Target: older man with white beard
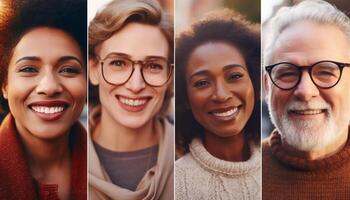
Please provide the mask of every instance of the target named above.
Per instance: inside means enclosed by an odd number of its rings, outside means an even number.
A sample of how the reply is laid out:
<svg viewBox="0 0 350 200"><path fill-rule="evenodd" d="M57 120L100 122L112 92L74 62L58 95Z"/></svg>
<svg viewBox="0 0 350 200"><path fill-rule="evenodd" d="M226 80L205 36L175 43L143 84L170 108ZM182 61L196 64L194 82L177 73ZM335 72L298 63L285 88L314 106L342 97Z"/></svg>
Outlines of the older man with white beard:
<svg viewBox="0 0 350 200"><path fill-rule="evenodd" d="M350 141L349 137L350 103L350 19L344 14L331 5L321 0L308 0L291 7L283 8L271 19L264 50L265 73L264 80L267 100L272 121L276 128L268 139L263 141L263 199L285 199L350 199Z"/></svg>

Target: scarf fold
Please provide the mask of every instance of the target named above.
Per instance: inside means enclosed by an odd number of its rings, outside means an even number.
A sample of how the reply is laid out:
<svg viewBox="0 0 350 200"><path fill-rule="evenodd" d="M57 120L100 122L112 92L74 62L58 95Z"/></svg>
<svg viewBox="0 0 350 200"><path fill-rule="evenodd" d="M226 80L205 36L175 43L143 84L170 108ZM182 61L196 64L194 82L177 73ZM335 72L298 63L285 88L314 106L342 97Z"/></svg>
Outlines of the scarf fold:
<svg viewBox="0 0 350 200"><path fill-rule="evenodd" d="M25 157L24 149L15 126L15 121L12 115L8 114L1 124L0 131L0 199L15 200L21 199L32 200L39 199L38 195L40 192L35 190L35 183L29 169L28 162ZM86 142L86 129L78 122L72 126L70 133L70 144L72 144L71 149L71 179L70 199L77 200L82 200L87 198L87 181L86 174L87 170L86 163L87 165L86 156L87 149Z"/></svg>
<svg viewBox="0 0 350 200"><path fill-rule="evenodd" d="M146 172L146 173L138 185L135 191L131 191L113 184L100 162L95 149L90 135L88 135L89 155L89 197L92 199L109 199L136 200L167 199L173 199L173 180L174 146L174 141L173 126L166 119L160 118L156 120L156 131L160 133L159 152L157 158L157 164ZM90 133L99 121L97 121L100 115L100 108L94 108L90 114Z"/></svg>

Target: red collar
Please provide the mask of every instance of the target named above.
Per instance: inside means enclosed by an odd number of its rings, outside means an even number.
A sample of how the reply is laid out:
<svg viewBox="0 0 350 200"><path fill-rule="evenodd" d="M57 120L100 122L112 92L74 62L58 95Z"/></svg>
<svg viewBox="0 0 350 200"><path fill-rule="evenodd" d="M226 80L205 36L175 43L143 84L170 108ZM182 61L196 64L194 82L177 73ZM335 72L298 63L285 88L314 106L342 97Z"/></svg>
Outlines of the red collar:
<svg viewBox="0 0 350 200"><path fill-rule="evenodd" d="M24 154L24 150L15 126L14 117L10 114L8 114L1 124L0 131L0 199L37 199L38 191L35 191L34 183L26 160ZM72 126L71 133L71 137L73 142L72 149L71 180L71 184L70 199L87 199L87 159L86 130L80 123L76 123Z"/></svg>

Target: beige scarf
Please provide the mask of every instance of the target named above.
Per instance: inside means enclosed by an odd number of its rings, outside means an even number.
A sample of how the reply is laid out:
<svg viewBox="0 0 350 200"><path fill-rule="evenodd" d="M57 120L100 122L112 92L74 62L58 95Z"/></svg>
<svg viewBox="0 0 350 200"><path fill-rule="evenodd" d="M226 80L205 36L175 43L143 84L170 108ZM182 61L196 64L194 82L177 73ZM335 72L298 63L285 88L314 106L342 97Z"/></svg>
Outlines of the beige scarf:
<svg viewBox="0 0 350 200"><path fill-rule="evenodd" d="M138 185L136 191L131 191L113 184L107 174L100 162L89 134L88 133L89 157L89 199L98 199L105 200L109 199L118 200L156 200L160 199L169 200L174 199L173 187L174 187L173 179L174 161L174 140L173 125L169 123L166 119L159 118L156 123L156 130L164 134L160 134L159 151L157 159L157 164L146 172L146 173ZM97 120L92 119L100 114L100 109L96 108L91 114L90 122ZM94 127L93 123L90 127Z"/></svg>

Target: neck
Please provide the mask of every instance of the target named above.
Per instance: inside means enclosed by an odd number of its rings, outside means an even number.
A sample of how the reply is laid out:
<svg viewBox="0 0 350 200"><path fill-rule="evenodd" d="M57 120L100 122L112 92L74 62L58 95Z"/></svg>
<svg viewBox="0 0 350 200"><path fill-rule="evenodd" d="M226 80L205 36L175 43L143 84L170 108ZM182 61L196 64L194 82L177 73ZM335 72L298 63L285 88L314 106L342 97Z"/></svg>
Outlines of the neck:
<svg viewBox="0 0 350 200"><path fill-rule="evenodd" d="M97 143L105 148L115 151L123 152L132 151L143 149L158 144L158 135L156 132L154 118L142 126L137 128L132 128L126 127L120 124L109 116L107 112L103 111L102 107L101 120L98 124L93 132L92 139Z"/></svg>
<svg viewBox="0 0 350 200"><path fill-rule="evenodd" d="M27 158L32 175L36 180L45 179L47 174L51 171L59 168L66 167L67 163L69 166L70 159L69 142L69 138L68 133L64 134L60 137L52 139L43 139L36 136L31 133L23 127L16 124L20 137L25 149L25 155Z"/></svg>
<svg viewBox="0 0 350 200"><path fill-rule="evenodd" d="M207 132L205 134L204 145L208 152L213 155L213 156L223 160L236 162L249 160L250 154L249 146L246 141L243 133L239 133L239 134L227 137L221 137L211 133Z"/></svg>
<svg viewBox="0 0 350 200"><path fill-rule="evenodd" d="M287 143L288 142L282 139L282 145L288 154L304 159L312 161L313 160L318 160L326 158L331 156L335 154L342 149L345 145L347 141L348 137L348 129L346 129L334 143L328 144L328 145L321 149L307 151L303 151L296 149L298 148L293 147Z"/></svg>

